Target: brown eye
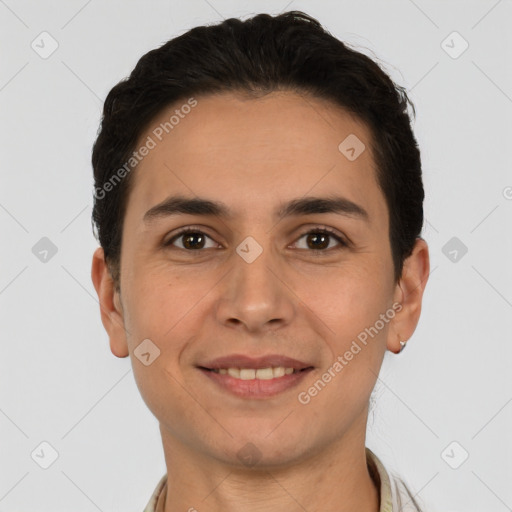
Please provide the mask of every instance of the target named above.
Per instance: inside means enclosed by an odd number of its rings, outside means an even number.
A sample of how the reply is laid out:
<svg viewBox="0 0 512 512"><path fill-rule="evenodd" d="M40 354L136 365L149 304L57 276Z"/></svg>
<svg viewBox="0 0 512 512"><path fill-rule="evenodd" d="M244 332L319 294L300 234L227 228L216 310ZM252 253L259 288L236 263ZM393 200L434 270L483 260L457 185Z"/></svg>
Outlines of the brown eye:
<svg viewBox="0 0 512 512"><path fill-rule="evenodd" d="M309 247L316 250L321 249L326 249L329 245L329 240L330 236L323 233L311 233L313 234L308 234L306 239Z"/></svg>
<svg viewBox="0 0 512 512"><path fill-rule="evenodd" d="M203 248L205 240L205 237L200 233L186 233L188 234L181 235L183 242L184 247L188 249L194 249Z"/></svg>
<svg viewBox="0 0 512 512"><path fill-rule="evenodd" d="M342 238L328 229L323 228L319 229L311 230L307 232L302 234L299 239L306 237L306 249L310 249L314 251L325 251L329 246L332 239L338 242L338 246L345 247L348 245Z"/></svg>
<svg viewBox="0 0 512 512"><path fill-rule="evenodd" d="M209 236L202 232L198 230L194 229L187 229L182 231L167 241L164 245L167 246L173 246L175 241L179 240L183 241L181 247L178 245L177 247L182 249L191 251L196 250L204 249L207 238L208 239L212 240Z"/></svg>
<svg viewBox="0 0 512 512"><path fill-rule="evenodd" d="M348 243L340 236L328 229L324 228L319 228L303 233L298 240L305 238L307 246L299 248L316 252L327 252L327 249L332 249L331 241L336 241L339 249L348 247ZM190 252L195 251L199 251L206 248L207 240L214 242L210 237L198 229L190 228L185 228L163 244L166 248L173 246ZM181 245L175 243L181 239ZM215 247L215 243L209 247Z"/></svg>

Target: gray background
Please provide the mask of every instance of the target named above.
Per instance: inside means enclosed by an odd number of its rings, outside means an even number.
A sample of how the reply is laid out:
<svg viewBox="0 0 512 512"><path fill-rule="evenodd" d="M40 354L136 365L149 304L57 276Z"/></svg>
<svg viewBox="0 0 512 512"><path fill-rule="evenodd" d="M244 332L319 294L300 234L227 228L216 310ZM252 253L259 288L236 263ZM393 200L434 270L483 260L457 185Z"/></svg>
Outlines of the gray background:
<svg viewBox="0 0 512 512"><path fill-rule="evenodd" d="M165 468L157 422L144 405L135 385L129 360L111 355L90 276L91 256L97 244L91 232L92 178L90 155L106 93L128 74L143 54L195 25L264 12L299 9L317 18L334 35L378 59L396 82L406 86L418 110L414 128L421 146L424 170L426 223L423 234L430 246L432 271L425 294L421 321L406 350L398 356L388 352L375 390L376 406L369 418L367 443L390 469L403 476L432 511L499 512L512 509L512 380L511 376L512 230L511 116L512 112L512 6L510 1L289 1L192 0L188 1L30 1L0 0L0 136L1 152L0 225L1 229L0 300L1 349L0 368L0 511L142 511ZM58 251L41 262L41 252L48 244L47 237ZM39 466L51 462L51 448L40 443L48 442L59 456L47 470ZM53 38L59 46L50 56L40 54L50 50Z"/></svg>

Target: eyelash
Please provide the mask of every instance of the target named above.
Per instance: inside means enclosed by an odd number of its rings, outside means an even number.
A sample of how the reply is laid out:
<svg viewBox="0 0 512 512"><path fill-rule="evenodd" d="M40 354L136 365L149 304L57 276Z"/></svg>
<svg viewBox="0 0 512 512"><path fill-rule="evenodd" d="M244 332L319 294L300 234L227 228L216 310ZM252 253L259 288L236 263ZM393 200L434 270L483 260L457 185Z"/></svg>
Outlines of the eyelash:
<svg viewBox="0 0 512 512"><path fill-rule="evenodd" d="M301 234L297 239L298 240L307 235L312 234L325 234L334 238L340 245L337 249L342 249L347 247L350 245L344 239L328 228L322 227L324 228L313 228ZM212 238L200 229L191 226L181 230L166 242L164 242L164 247L171 247L174 242L182 236L191 233L204 235L212 240ZM309 252L319 253L328 252L337 248L333 248L329 249L310 249ZM202 252L204 249L189 250L178 247L176 248L189 252Z"/></svg>

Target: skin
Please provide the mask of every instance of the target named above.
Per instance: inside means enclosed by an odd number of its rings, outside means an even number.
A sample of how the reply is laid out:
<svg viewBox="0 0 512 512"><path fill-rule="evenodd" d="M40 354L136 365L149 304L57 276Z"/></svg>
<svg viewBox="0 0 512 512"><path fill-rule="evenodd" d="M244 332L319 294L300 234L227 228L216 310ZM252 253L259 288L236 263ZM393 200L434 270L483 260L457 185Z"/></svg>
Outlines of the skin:
<svg viewBox="0 0 512 512"><path fill-rule="evenodd" d="M369 131L359 120L328 102L284 91L248 100L230 93L196 98L199 104L145 157L136 170L126 212L121 253L121 293L116 292L100 247L94 252L91 276L100 301L102 322L108 334L112 353L118 357L130 356L137 385L146 404L159 421L168 473L167 488L157 507L162 511L296 511L377 512L380 498L366 466L365 439L369 400L386 351L398 352L400 340L408 340L416 329L429 270L428 245L419 237L398 283L394 283L386 202L376 180ZM297 387L261 401L237 397L217 387L195 367L201 361L235 353L255 355L278 353L307 362L316 368ZM326 212L276 220L271 213L283 202L305 196L324 197L336 192L366 209L370 221ZM234 213L232 218L177 215L143 224L144 212L175 193L225 202ZM312 386L365 328L371 326L397 301L403 307L306 406L299 402L296 395ZM174 247L162 247L182 227L194 225L208 236L200 249L185 249L186 236L174 240ZM330 236L321 250L303 234L327 226L352 243L346 248ZM147 367L134 356L134 349L147 337L161 350L160 356ZM349 161L337 147L350 134L355 134L367 147L355 161ZM249 265L235 250L248 235L254 238L264 251ZM236 455L248 442L256 446L260 457L258 464L248 468ZM155 126L171 117L175 105L161 113L139 140L143 142Z"/></svg>

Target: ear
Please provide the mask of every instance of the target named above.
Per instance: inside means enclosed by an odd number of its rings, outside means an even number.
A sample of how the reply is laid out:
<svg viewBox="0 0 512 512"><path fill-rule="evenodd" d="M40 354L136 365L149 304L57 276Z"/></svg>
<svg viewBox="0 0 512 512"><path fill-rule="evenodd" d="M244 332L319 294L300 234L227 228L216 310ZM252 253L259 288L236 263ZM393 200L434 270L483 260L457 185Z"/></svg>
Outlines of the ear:
<svg viewBox="0 0 512 512"><path fill-rule="evenodd" d="M124 325L124 316L119 293L115 289L114 282L111 276L105 261L103 248L99 247L93 254L91 273L91 277L99 299L102 324L109 335L111 352L119 358L127 357L129 354L126 332Z"/></svg>
<svg viewBox="0 0 512 512"><path fill-rule="evenodd" d="M429 252L427 243L422 238L418 237L413 248L411 255L405 260L401 277L395 288L394 301L400 303L402 307L395 315L388 331L387 349L397 354L400 349L400 340L407 341L413 334L419 321L423 295L430 272Z"/></svg>

